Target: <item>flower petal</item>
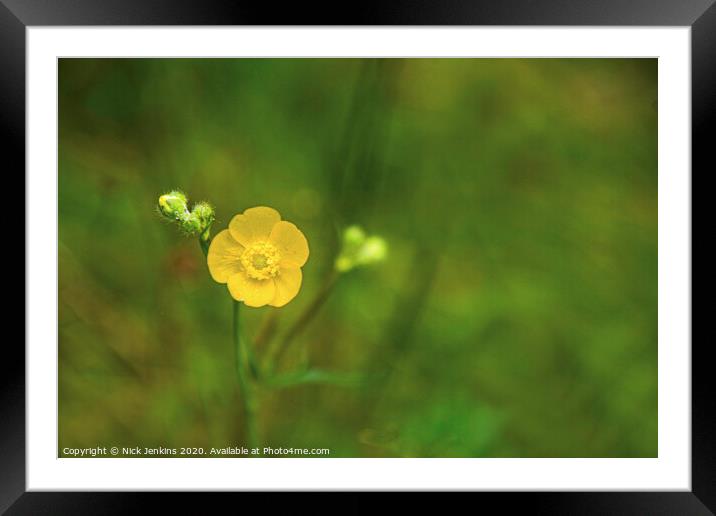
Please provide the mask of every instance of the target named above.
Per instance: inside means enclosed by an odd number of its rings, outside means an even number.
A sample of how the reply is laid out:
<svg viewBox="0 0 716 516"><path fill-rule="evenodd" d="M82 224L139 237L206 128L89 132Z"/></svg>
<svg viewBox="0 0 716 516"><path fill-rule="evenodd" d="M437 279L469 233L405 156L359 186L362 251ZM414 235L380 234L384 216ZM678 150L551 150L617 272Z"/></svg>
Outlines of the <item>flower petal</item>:
<svg viewBox="0 0 716 516"><path fill-rule="evenodd" d="M248 277L244 272L240 272L231 276L228 281L227 285L230 293L235 300L244 302L247 306L258 307L263 306L271 302L275 296L276 288L273 280L269 279L263 280L256 280Z"/></svg>
<svg viewBox="0 0 716 516"><path fill-rule="evenodd" d="M226 283L229 277L241 271L242 267L240 261L240 257L244 251L244 247L233 238L228 230L221 230L212 240L207 255L207 262L210 274L214 280L220 283Z"/></svg>
<svg viewBox="0 0 716 516"><path fill-rule="evenodd" d="M270 304L271 306L280 307L285 305L295 297L300 289L302 281L302 272L300 268L282 268L278 276L274 280L276 287L276 292L274 297Z"/></svg>
<svg viewBox="0 0 716 516"><path fill-rule="evenodd" d="M278 248L281 258L280 265L291 268L302 267L306 262L309 255L309 250L307 240L303 234L294 224L284 221L280 221L274 225L270 235L270 241Z"/></svg>
<svg viewBox="0 0 716 516"><path fill-rule="evenodd" d="M275 224L281 220L279 212L271 208L262 206L248 209L242 214L234 216L229 225L229 229L234 239L245 246L249 245L253 242L259 240L267 240Z"/></svg>

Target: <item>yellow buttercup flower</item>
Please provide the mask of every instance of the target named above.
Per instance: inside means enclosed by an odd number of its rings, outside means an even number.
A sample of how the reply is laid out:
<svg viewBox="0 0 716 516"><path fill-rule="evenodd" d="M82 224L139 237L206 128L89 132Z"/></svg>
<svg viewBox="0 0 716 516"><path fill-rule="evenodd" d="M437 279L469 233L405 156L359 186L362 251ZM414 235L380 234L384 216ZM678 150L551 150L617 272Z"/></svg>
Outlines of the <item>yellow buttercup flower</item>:
<svg viewBox="0 0 716 516"><path fill-rule="evenodd" d="M300 288L302 280L301 268L307 261L309 254L308 244L304 235L294 224L282 220L278 211L268 207L255 207L246 210L232 219L227 230L223 230L215 236L210 245L207 256L208 268L213 279L218 282L227 284L229 292L235 300L244 302L247 306L256 307L267 305L278 307L284 306L296 296Z"/></svg>

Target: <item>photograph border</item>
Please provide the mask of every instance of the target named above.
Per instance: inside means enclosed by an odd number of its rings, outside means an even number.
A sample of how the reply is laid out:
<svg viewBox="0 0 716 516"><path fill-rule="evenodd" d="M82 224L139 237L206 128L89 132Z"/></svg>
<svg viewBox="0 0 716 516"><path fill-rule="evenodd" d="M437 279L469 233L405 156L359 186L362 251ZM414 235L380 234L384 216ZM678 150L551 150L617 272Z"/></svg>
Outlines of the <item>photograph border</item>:
<svg viewBox="0 0 716 516"><path fill-rule="evenodd" d="M0 57L3 73L1 82L0 119L6 170L25 169L25 90L26 28L30 26L57 25L353 25L635 25L639 26L674 25L691 27L692 111L692 168L715 170L708 151L708 130L716 119L716 84L713 64L716 60L716 9L712 0L679 2L634 2L630 3L577 1L540 3L539 8L529 0L504 2L497 6L488 2L396 3L370 10L366 3L353 20L328 12L271 13L269 8L239 6L228 2L191 2L179 8L170 2L143 3L136 1L55 1L50 4L34 0L0 0ZM709 514L716 506L716 474L712 392L714 388L705 344L692 343L692 492L608 493L571 493L479 494L499 497L500 504L529 506L531 512L599 514L608 513L654 513ZM13 505L11 512L17 514L41 514L51 508L54 514L91 506L94 513L112 514L143 506L151 495L147 493L25 493L25 352L18 342L7 340L0 408L4 420L0 433L0 512ZM179 497L175 502L187 510L186 500Z"/></svg>

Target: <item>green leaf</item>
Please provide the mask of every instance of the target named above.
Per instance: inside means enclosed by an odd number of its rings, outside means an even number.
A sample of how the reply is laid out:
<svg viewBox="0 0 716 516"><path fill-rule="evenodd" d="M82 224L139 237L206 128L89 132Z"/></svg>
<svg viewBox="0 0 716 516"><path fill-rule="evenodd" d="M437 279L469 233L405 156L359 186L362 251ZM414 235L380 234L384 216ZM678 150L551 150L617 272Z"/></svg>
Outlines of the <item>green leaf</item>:
<svg viewBox="0 0 716 516"><path fill-rule="evenodd" d="M271 378L266 379L267 386L271 388L283 388L307 384L327 384L345 387L355 387L359 385L363 379L361 374L346 372L336 372L317 369L309 369L311 370L286 373L277 375Z"/></svg>

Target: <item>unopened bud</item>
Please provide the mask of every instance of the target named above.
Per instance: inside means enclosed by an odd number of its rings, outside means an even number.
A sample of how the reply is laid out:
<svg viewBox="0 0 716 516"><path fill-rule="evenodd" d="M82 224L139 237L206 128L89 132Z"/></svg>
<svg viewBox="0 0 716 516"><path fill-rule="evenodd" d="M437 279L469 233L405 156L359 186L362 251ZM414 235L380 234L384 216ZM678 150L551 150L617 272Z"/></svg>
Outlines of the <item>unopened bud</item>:
<svg viewBox="0 0 716 516"><path fill-rule="evenodd" d="M208 203L204 202L197 203L190 212L188 209L188 201L186 195L179 191L172 191L159 197L158 204L158 211L166 218L177 223L181 230L188 235L205 235L208 239L208 231L215 219L214 210Z"/></svg>
<svg viewBox="0 0 716 516"><path fill-rule="evenodd" d="M382 261L386 258L388 250L387 243L383 238L374 236L367 238L361 247L356 257L357 263L361 265L368 265Z"/></svg>
<svg viewBox="0 0 716 516"><path fill-rule="evenodd" d="M205 232L211 226L215 219L214 209L206 202L200 202L195 205L191 213L191 218L195 219L198 226L198 231L200 234Z"/></svg>
<svg viewBox="0 0 716 516"><path fill-rule="evenodd" d="M343 245L341 251L334 264L335 269L339 272L346 272L358 266L370 265L386 259L388 249L386 241L382 238L377 236L366 237L366 234L360 226L353 225L345 229L343 233Z"/></svg>
<svg viewBox="0 0 716 516"><path fill-rule="evenodd" d="M363 229L360 226L354 225L345 229L343 235L343 239L344 245L351 246L360 246L364 241L366 237Z"/></svg>
<svg viewBox="0 0 716 516"><path fill-rule="evenodd" d="M188 215L187 198L181 191L172 191L160 196L158 202L158 209L162 215L172 220L180 220Z"/></svg>

